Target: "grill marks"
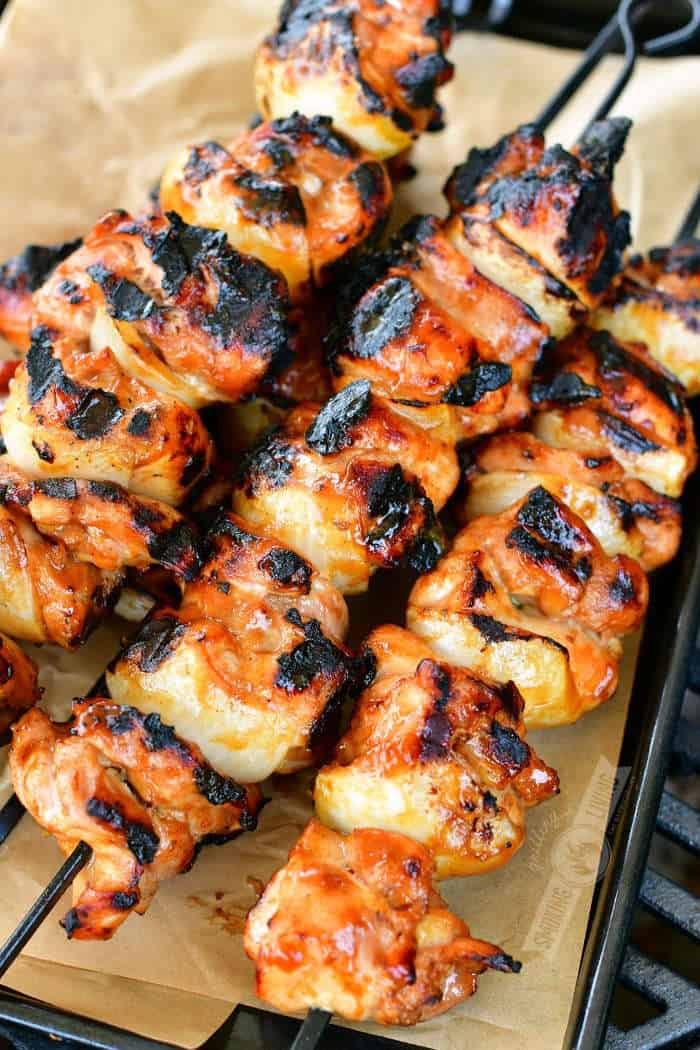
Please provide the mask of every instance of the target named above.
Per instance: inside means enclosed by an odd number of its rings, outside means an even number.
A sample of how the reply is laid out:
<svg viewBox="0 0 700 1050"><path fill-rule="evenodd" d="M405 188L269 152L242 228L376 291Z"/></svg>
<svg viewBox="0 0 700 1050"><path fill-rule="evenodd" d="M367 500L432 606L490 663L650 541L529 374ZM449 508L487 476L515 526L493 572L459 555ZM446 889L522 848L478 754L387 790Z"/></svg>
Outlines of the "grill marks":
<svg viewBox="0 0 700 1050"><path fill-rule="evenodd" d="M579 525L579 519L569 511L542 486L537 486L527 497L517 514L518 525L506 537L506 547L517 549L523 557L538 565L550 566L555 570L574 577L578 582L586 582L591 576L590 544L588 536ZM576 557L577 552L582 552L581 557Z"/></svg>
<svg viewBox="0 0 700 1050"><path fill-rule="evenodd" d="M326 402L306 432L306 442L309 447L321 455L328 456L347 448L352 444L352 428L366 418L370 408L371 398L370 383L366 380L359 380L346 387Z"/></svg>

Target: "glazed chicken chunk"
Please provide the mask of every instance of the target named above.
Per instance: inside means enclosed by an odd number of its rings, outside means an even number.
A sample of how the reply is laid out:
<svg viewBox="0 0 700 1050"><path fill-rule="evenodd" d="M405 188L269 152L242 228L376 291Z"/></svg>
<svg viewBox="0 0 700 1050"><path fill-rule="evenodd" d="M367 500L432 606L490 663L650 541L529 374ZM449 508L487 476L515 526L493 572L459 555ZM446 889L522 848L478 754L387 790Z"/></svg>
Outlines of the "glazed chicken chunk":
<svg viewBox="0 0 700 1050"><path fill-rule="evenodd" d="M612 191L613 170L622 153L631 122L621 117L595 123L573 153L558 145L546 149L543 136L534 126L524 125L488 149L472 149L465 163L457 167L444 188L454 217L448 227L448 235L481 273L525 301L548 326L554 338L563 338L601 299L610 282L622 267L622 254L629 241L629 214L618 209Z"/></svg>
<svg viewBox="0 0 700 1050"><path fill-rule="evenodd" d="M64 545L73 557L101 569L116 571L126 567L143 570L155 565L166 569L182 580L193 579L201 565L198 533L182 514L166 504L133 495L113 483L65 478L32 479L9 463L7 456L0 456L0 504L22 510L42 535Z"/></svg>
<svg viewBox="0 0 700 1050"><path fill-rule="evenodd" d="M601 305L591 318L592 327L609 330L619 340L643 342L653 357L682 383L690 397L700 393L700 239L689 238L666 248L653 248L647 256L637 255L630 258L619 280L613 284Z"/></svg>
<svg viewBox="0 0 700 1050"><path fill-rule="evenodd" d="M529 729L568 724L609 698L616 688L621 650L619 636L639 627L648 602L648 580L637 562L623 555L608 557L582 520L541 486L501 514L476 519L457 535L453 548L433 572L418 580L409 599L407 626L431 645L438 657L469 668L498 682L513 681L525 700L524 720Z"/></svg>
<svg viewBox="0 0 700 1050"><path fill-rule="evenodd" d="M612 456L627 476L638 479L657 491L674 498L680 495L685 481L697 464L697 451L692 420L684 400L682 386L657 364L641 344L619 342L608 332L581 328L559 345L532 386L531 395L535 410L533 429L536 436L551 446L582 451L594 458Z"/></svg>
<svg viewBox="0 0 700 1050"><path fill-rule="evenodd" d="M30 348L13 379L2 422L2 435L12 462L35 477L66 476L120 484L134 493L175 505L181 503L212 462L212 442L196 410L214 401L235 400L252 392L267 370L287 352L287 295L283 279L257 260L244 257L226 244L225 234L186 225L177 215L152 217L136 222L124 212L111 212L100 221L77 251L64 260L34 295Z"/></svg>
<svg viewBox="0 0 700 1050"><path fill-rule="evenodd" d="M80 645L95 627L112 609L119 595L123 577L121 572L102 569L78 560L63 542L41 535L24 509L7 503L0 497L0 629L13 637L35 643L53 643L70 650Z"/></svg>
<svg viewBox="0 0 700 1050"><path fill-rule="evenodd" d="M200 843L224 841L244 830L253 830L262 800L258 788L242 785L209 767L197 748L177 737L171 727L162 723L157 714L145 716L134 709L98 698L74 701L72 717L67 723L55 724L39 709L33 709L15 726L10 761L14 787L23 804L42 827L54 835L64 853L69 855L81 840L93 849L89 862L73 883L73 906L61 922L69 937L86 940L109 938L132 911L145 913L161 881L191 867Z"/></svg>
<svg viewBox="0 0 700 1050"><path fill-rule="evenodd" d="M60 263L80 246L81 239L54 245L29 245L21 252L0 265L0 335L19 350L26 351L29 346L29 337L32 325L33 293L41 286Z"/></svg>
<svg viewBox="0 0 700 1050"><path fill-rule="evenodd" d="M38 684L38 677L36 665L20 648L17 644L5 635L0 634L0 738L4 735L13 722L25 711L34 705L40 698L41 690Z"/></svg>
<svg viewBox="0 0 700 1050"><path fill-rule="evenodd" d="M442 551L441 531L435 515L453 492L460 474L453 446L430 435L383 400L372 395L368 380L358 380L344 388L323 406L305 404L293 409L281 427L267 435L244 461L233 494L233 508L255 527L270 528L280 539L294 547L343 593L364 592L375 569L406 563L421 572L432 566Z"/></svg>
<svg viewBox="0 0 700 1050"><path fill-rule="evenodd" d="M436 99L436 89L450 79L454 70L443 54L451 35L449 6L441 0L405 0L400 4L378 4L373 0L292 0L283 4L275 31L265 39L256 57L255 84L258 107L264 119L287 117L296 111L311 117L319 113L328 114L336 127L378 158L392 157L405 150L422 131L441 126L441 111Z"/></svg>
<svg viewBox="0 0 700 1050"><path fill-rule="evenodd" d="M254 530L236 515L221 513L208 532L209 555L199 577L186 587L180 608L159 608L125 648L106 674L110 695L117 701L163 717L180 736L196 744L214 768L243 782L259 782L275 772L291 773L315 762L335 739L343 702L354 687L355 667L341 640L347 628L347 611L342 596L296 552Z"/></svg>
<svg viewBox="0 0 700 1050"><path fill-rule="evenodd" d="M465 497L456 514L463 524L481 516L499 514L537 487L543 487L582 519L608 555L624 554L636 559L647 573L671 560L677 552L681 534L681 508L676 501L659 493L643 482L626 476L620 464L611 455L593 456L572 448L558 448L545 444L530 433L512 432L493 436L478 444L464 456Z"/></svg>
<svg viewBox="0 0 700 1050"><path fill-rule="evenodd" d="M493 687L469 671L436 661L426 643L399 627L388 626L374 630L365 643L364 652L377 671L373 682L358 699L349 728L336 747L333 761L322 768L317 777L314 795L317 814L323 823L344 833L365 826L408 835L430 849L439 878L483 873L506 863L525 841L525 808L545 800L558 791L558 776L534 754L523 739L522 700L512 683Z"/></svg>
<svg viewBox="0 0 700 1050"><path fill-rule="evenodd" d="M391 205L392 187L384 166L331 126L329 118L296 114L261 125L245 133L226 147L212 141L186 149L168 166L159 185L162 210L177 212L185 221L223 231L232 247L256 257L285 276L293 300L302 300L332 277L338 263L352 255L358 247L375 239L383 227Z"/></svg>
<svg viewBox="0 0 700 1050"><path fill-rule="evenodd" d="M449 241L436 218L424 216L411 221L397 237L386 261L366 265L367 285L350 305L343 304L331 338L332 364L339 388L361 377L369 380L376 395L391 399L396 409L451 444L521 421L530 409L525 388L549 336L546 328L532 317L532 312L520 300L483 277Z"/></svg>
<svg viewBox="0 0 700 1050"><path fill-rule="evenodd" d="M313 820L291 852L287 864L275 874L246 922L245 950L256 966L256 994L284 1013L297 1013L314 1006L352 1020L371 1020L382 1024L411 1025L442 1013L475 993L477 976L489 968L517 974L521 965L494 945L472 939L465 923L451 913L433 886L433 861L425 847L402 835L375 829L359 829L344 837Z"/></svg>

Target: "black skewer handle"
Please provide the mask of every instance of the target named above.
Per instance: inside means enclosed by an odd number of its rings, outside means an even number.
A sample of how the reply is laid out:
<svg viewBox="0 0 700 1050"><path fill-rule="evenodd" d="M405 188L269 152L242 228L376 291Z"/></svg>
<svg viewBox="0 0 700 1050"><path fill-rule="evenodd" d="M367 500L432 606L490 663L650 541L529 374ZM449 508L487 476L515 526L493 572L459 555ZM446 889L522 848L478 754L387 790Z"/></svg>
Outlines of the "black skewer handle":
<svg viewBox="0 0 700 1050"><path fill-rule="evenodd" d="M332 1014L324 1009L311 1008L308 1013L299 1030L289 1050L317 1050L321 1040L332 1018Z"/></svg>
<svg viewBox="0 0 700 1050"><path fill-rule="evenodd" d="M700 223L700 186L676 234L675 243L681 242L694 236Z"/></svg>
<svg viewBox="0 0 700 1050"><path fill-rule="evenodd" d="M91 847L81 841L51 880L0 949L0 978L6 972L76 876L89 860L92 854Z"/></svg>

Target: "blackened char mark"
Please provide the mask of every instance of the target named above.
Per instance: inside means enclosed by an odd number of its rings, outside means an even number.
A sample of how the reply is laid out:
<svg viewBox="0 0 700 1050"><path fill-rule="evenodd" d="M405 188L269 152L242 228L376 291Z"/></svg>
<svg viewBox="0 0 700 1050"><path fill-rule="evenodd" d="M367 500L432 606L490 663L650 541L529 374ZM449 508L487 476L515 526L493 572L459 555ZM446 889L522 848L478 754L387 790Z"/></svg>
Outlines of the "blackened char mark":
<svg viewBox="0 0 700 1050"><path fill-rule="evenodd" d="M30 404L37 404L51 388L56 388L72 398L78 396L84 391L66 373L59 358L53 355L53 332L46 326L42 325L34 328L31 333L30 346L26 356L26 366L29 380L28 389Z"/></svg>
<svg viewBox="0 0 700 1050"><path fill-rule="evenodd" d="M436 518L432 504L417 481L406 478L399 464L389 467L378 469L370 479L366 493L368 515L376 519L376 523L366 536L365 543L368 551L382 558L386 565L395 565L403 561L419 572L430 571L444 551L442 532ZM402 530L411 519L415 519L420 528L406 550L392 551L392 544L400 535Z"/></svg>
<svg viewBox="0 0 700 1050"><path fill-rule="evenodd" d="M423 675L427 674L432 682L433 703L432 710L428 713L420 735L420 761L425 762L444 758L448 754L452 731L451 721L445 709L451 697L451 683L450 676L443 666L426 659L419 664L417 672Z"/></svg>
<svg viewBox="0 0 700 1050"><path fill-rule="evenodd" d="M68 938L72 938L76 931L82 928L82 920L85 916L85 909L71 908L60 921L60 924L64 929Z"/></svg>
<svg viewBox="0 0 700 1050"><path fill-rule="evenodd" d="M600 375L606 379L618 379L627 373L637 379L672 411L677 417L682 417L686 409L682 389L671 377L652 367L636 355L627 351L606 331L597 331L589 334L588 345L596 356Z"/></svg>
<svg viewBox="0 0 700 1050"><path fill-rule="evenodd" d="M493 686L499 697L503 709L513 721L518 722L522 716L524 708L524 700L514 682L508 681L507 683Z"/></svg>
<svg viewBox="0 0 700 1050"><path fill-rule="evenodd" d="M170 211L166 213L169 226L154 237L150 235L144 238L151 250L153 260L163 271L162 288L167 295L174 295L178 293L186 277L193 273L203 262L224 255L227 250L227 238L225 232L191 225L184 222L176 212Z"/></svg>
<svg viewBox="0 0 700 1050"><path fill-rule="evenodd" d="M519 523L537 534L546 542L561 550L572 552L586 542L586 538L582 532L578 530L566 514L565 507L542 486L537 486L530 493L518 512L517 517Z"/></svg>
<svg viewBox="0 0 700 1050"><path fill-rule="evenodd" d="M434 105L436 88L450 76L453 66L440 52L436 51L416 58L399 69L395 74L395 78L401 88L404 99L411 108L428 108Z"/></svg>
<svg viewBox="0 0 700 1050"><path fill-rule="evenodd" d="M617 446L625 451L635 454L643 454L660 450L660 446L647 437L637 429L618 417L599 409L597 414L604 431Z"/></svg>
<svg viewBox="0 0 700 1050"><path fill-rule="evenodd" d="M124 417L124 411L120 406L117 397L112 393L99 388L95 388L85 392L77 406L66 421L66 425L75 435L79 440L94 440L105 436Z"/></svg>
<svg viewBox="0 0 700 1050"><path fill-rule="evenodd" d="M366 417L369 412L371 404L371 388L368 380L358 380L345 387L337 394L330 398L321 409L313 422L306 431L305 439L308 446L322 456L332 455L352 445L352 428Z"/></svg>
<svg viewBox="0 0 700 1050"><path fill-rule="evenodd" d="M115 892L111 898L111 905L117 910L128 910L134 907L139 901L139 894L135 892L130 893L122 892Z"/></svg>
<svg viewBox="0 0 700 1050"><path fill-rule="evenodd" d="M467 407L475 406L487 394L498 390L507 385L512 379L512 368L508 364L497 362L482 361L474 365L469 372L463 374L445 394L443 400L447 403Z"/></svg>
<svg viewBox="0 0 700 1050"><path fill-rule="evenodd" d="M638 517L658 523L662 520L662 506L666 507L670 513L679 513L679 508L674 500L664 500L664 503L651 503L639 500L630 502L616 495L606 492L606 497L615 509L619 517L622 528L627 532L633 528Z"/></svg>
<svg viewBox="0 0 700 1050"><path fill-rule="evenodd" d="M383 200L385 179L383 166L378 161L367 161L360 164L352 170L348 176L348 180L357 190L363 208L372 213L379 203Z"/></svg>
<svg viewBox="0 0 700 1050"><path fill-rule="evenodd" d="M611 598L617 606L625 606L637 600L637 595L632 577L629 572L619 567L609 587L609 591Z"/></svg>
<svg viewBox="0 0 700 1050"><path fill-rule="evenodd" d="M147 549L154 561L165 568L170 569L186 581L191 581L197 576L202 566L201 540L195 529L186 522L182 521L175 524L164 532L151 531L147 541Z"/></svg>
<svg viewBox="0 0 700 1050"><path fill-rule="evenodd" d="M194 771L194 781L198 791L213 805L240 804L246 800L246 792L235 780L219 773L211 767L204 765L198 765Z"/></svg>
<svg viewBox="0 0 700 1050"><path fill-rule="evenodd" d="M498 163L503 157L512 138L516 136L525 139L542 138L534 125L521 125L515 132L504 135L490 148L471 148L465 162L457 166L446 184L445 191L453 204L459 207L467 207L475 202L477 186L488 176L492 174Z"/></svg>
<svg viewBox="0 0 700 1050"><path fill-rule="evenodd" d="M370 290L362 299L352 317L350 353L357 358L366 359L374 358L390 343L404 336L410 329L421 297L411 282L406 277L390 276Z"/></svg>
<svg viewBox="0 0 700 1050"><path fill-rule="evenodd" d="M574 406L582 404L588 400L602 398L602 390L596 386L586 383L576 372L560 371L548 382L533 382L531 386L530 395L534 404L540 404L548 401L569 406Z"/></svg>
<svg viewBox="0 0 700 1050"><path fill-rule="evenodd" d="M48 498L70 501L75 500L78 495L77 483L73 479L67 478L53 478L38 481L34 483L35 490Z"/></svg>
<svg viewBox="0 0 700 1050"><path fill-rule="evenodd" d="M202 318L202 327L223 347L238 344L252 357L266 357L270 363L287 353L289 336L288 315L289 304L283 278L261 261L228 248L225 253L213 253L206 258L206 268L217 286L217 302Z"/></svg>
<svg viewBox="0 0 700 1050"><path fill-rule="evenodd" d="M88 481L88 493L98 499L112 503L120 503L126 501L127 497L125 490L116 484L108 482L92 481Z"/></svg>
<svg viewBox="0 0 700 1050"><path fill-rule="evenodd" d="M231 177L233 184L246 192L243 211L247 218L265 227L273 227L279 223L303 227L307 226L307 217L300 191L295 185L250 171L246 171Z"/></svg>
<svg viewBox="0 0 700 1050"><path fill-rule="evenodd" d="M324 635L318 620L312 619L304 623L297 609L290 609L285 617L288 621L303 630L304 640L288 653L283 653L278 659L279 668L274 684L290 693L301 692L308 688L317 676L330 678L342 671L348 674L349 662L345 654Z"/></svg>
<svg viewBox="0 0 700 1050"><path fill-rule="evenodd" d="M311 580L311 569L308 563L295 552L286 548L272 548L258 563L259 568L270 576L274 581L295 587L305 594L309 592Z"/></svg>
<svg viewBox="0 0 700 1050"><path fill-rule="evenodd" d="M149 431L152 420L152 415L142 409L138 409L131 418L127 428L129 434L136 437L143 437L147 436Z"/></svg>
<svg viewBox="0 0 700 1050"><path fill-rule="evenodd" d="M127 846L140 864L145 865L152 863L160 845L159 838L152 829L137 821L129 821L125 818L121 805L108 803L96 797L91 797L86 804L86 811L89 816L113 828L124 832Z"/></svg>
<svg viewBox="0 0 700 1050"><path fill-rule="evenodd" d="M125 648L118 659L131 660L145 673L154 673L165 660L169 658L185 632L185 626L171 616L165 616L150 620L143 625L134 639Z"/></svg>
<svg viewBox="0 0 700 1050"><path fill-rule="evenodd" d="M358 147L343 134L334 128L330 117L318 115L309 118L297 112L288 117L276 119L269 124L272 133L283 135L296 144L302 145L304 137L309 136L313 144L345 159L352 159L358 155Z"/></svg>
<svg viewBox="0 0 700 1050"><path fill-rule="evenodd" d="M230 153L221 145L215 141L210 140L191 148L183 172L185 181L192 186L198 186L219 170L230 158Z"/></svg>
<svg viewBox="0 0 700 1050"><path fill-rule="evenodd" d="M154 300L140 289L137 285L125 278L119 278L100 263L96 263L87 267L87 273L101 287L107 301L112 316L117 319L127 321L143 320L152 314L156 309L156 304Z"/></svg>
<svg viewBox="0 0 700 1050"><path fill-rule="evenodd" d="M510 775L514 776L529 764L530 758L530 752L529 748L512 728L503 725L494 719L491 724L491 732L492 750L495 758L503 766L507 768Z"/></svg>
<svg viewBox="0 0 700 1050"><path fill-rule="evenodd" d="M226 536L237 547L244 547L248 546L256 541L257 537L240 526L224 511L220 511L212 522L207 531L207 539L210 540L218 536Z"/></svg>
<svg viewBox="0 0 700 1050"><path fill-rule="evenodd" d="M46 280L57 266L69 255L81 246L82 240L78 239L55 245L37 245L31 244L25 247L22 252L11 258L0 266L0 286L12 290L23 288L30 292L36 291Z"/></svg>
<svg viewBox="0 0 700 1050"><path fill-rule="evenodd" d="M261 436L258 443L243 457L238 474L238 486L243 488L248 497L252 498L259 492L282 487L292 473L298 452L285 438L279 428L274 428Z"/></svg>

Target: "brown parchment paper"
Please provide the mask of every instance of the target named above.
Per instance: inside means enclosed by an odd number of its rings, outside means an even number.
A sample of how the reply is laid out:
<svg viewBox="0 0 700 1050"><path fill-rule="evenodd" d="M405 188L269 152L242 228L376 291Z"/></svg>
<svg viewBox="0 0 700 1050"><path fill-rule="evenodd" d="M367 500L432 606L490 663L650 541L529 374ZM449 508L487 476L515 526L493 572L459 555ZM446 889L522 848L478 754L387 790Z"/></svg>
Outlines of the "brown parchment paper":
<svg viewBox="0 0 700 1050"><path fill-rule="evenodd" d="M52 241L79 234L108 206L138 207L172 152L188 141L232 135L246 124L254 108L251 74L253 49L272 22L277 0L118 0L14 0L0 27L0 216L0 259L31 241ZM442 884L450 905L473 926L474 935L497 942L525 963L519 977L485 974L476 997L444 1017L410 1030L383 1031L417 1045L443 1050L479 1041L490 1050L558 1048L563 1041L599 859L605 864L604 824L612 792L621 788L625 773L616 769L634 662L635 642L629 643L617 697L575 727L531 735L538 750L562 774L561 796L529 814L529 841L505 869L490 875ZM145 918L132 917L109 944L69 943L56 922L68 905L64 899L5 978L9 986L67 1009L186 1047L197 1046L220 1025L237 1002L253 1003L253 969L242 951L241 928L254 896L249 879L265 879L279 866L310 814L309 777L273 780L259 830L223 847L206 849L191 872L163 886ZM465 35L456 38L451 52L458 74L446 91L447 129L438 136L425 136L414 153L420 176L400 189L396 220L418 209L442 211L439 190L448 172L471 144L486 145L519 122L531 119L578 58L573 53L492 37ZM700 58L642 62L618 109L637 121L617 181L621 202L632 210L639 247L670 238L700 178ZM58 847L26 816L0 850L0 938L8 933L61 861ZM86 691L115 650L121 626L103 628L78 655L40 651L46 706L64 716L71 696ZM370 623L401 619L405 592L394 577L375 581L368 595L351 603L356 640ZM552 131L570 145L619 61L610 58ZM0 791L9 793L5 757L0 758Z"/></svg>

